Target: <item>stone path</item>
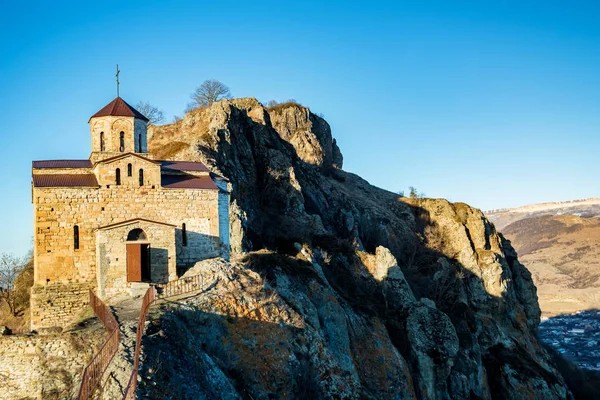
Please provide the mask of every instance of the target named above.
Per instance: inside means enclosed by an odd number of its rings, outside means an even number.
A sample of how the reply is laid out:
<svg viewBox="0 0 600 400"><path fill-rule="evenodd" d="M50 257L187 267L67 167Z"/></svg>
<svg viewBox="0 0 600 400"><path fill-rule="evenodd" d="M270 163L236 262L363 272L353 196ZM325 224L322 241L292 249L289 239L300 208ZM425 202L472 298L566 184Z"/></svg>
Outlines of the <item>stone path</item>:
<svg viewBox="0 0 600 400"><path fill-rule="evenodd" d="M106 371L103 378L102 390L96 398L104 400L117 400L121 399L129 381L133 366L137 325L143 297L131 298L127 296L110 300L113 305L110 306L116 318L120 328L120 340L119 349Z"/></svg>
<svg viewBox="0 0 600 400"><path fill-rule="evenodd" d="M122 399L125 390L129 382L133 368L133 363L135 351L135 345L137 326L142 303L144 295L133 298L127 295L121 295L109 300L110 308L114 314L120 329L120 340L118 352L114 357L104 374L100 390L93 396L97 400L117 400ZM208 289L204 288L196 291L171 297L172 300L196 296Z"/></svg>

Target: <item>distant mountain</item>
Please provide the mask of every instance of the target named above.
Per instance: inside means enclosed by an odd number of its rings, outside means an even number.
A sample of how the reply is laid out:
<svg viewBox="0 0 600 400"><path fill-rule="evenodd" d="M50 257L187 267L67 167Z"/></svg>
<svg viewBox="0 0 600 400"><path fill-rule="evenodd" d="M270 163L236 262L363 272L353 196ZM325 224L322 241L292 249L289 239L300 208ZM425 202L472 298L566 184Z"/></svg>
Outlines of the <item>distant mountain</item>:
<svg viewBox="0 0 600 400"><path fill-rule="evenodd" d="M486 211L485 214L490 221L494 223L497 229L501 231L507 226L512 223L527 218L536 217L544 215L573 215L583 217L587 217L600 216L600 198L591 198L587 199L559 202L552 202L529 205L518 207Z"/></svg>
<svg viewBox="0 0 600 400"><path fill-rule="evenodd" d="M553 315L600 307L600 199L595 198L568 202L536 204L517 208L490 211L485 214L512 244L517 251L521 262L530 270L538 290L539 303L544 315Z"/></svg>

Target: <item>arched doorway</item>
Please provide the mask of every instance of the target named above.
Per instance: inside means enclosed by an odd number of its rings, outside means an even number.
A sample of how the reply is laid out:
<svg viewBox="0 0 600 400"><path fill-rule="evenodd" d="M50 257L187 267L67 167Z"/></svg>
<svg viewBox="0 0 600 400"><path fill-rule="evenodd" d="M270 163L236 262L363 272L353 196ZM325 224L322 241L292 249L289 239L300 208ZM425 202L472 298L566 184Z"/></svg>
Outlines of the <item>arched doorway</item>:
<svg viewBox="0 0 600 400"><path fill-rule="evenodd" d="M127 282L151 282L150 244L145 233L142 229L137 228L132 230L128 233L126 246L127 254Z"/></svg>

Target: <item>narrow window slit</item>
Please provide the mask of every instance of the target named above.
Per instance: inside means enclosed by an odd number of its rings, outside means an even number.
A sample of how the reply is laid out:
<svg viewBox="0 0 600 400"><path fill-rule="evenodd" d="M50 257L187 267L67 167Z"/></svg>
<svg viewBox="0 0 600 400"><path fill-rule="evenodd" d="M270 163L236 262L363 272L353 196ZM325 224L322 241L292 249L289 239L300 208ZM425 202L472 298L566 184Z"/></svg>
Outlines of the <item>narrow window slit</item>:
<svg viewBox="0 0 600 400"><path fill-rule="evenodd" d="M74 244L74 248L75 250L79 249L79 229L78 225L74 225L73 230L74 234L73 238Z"/></svg>

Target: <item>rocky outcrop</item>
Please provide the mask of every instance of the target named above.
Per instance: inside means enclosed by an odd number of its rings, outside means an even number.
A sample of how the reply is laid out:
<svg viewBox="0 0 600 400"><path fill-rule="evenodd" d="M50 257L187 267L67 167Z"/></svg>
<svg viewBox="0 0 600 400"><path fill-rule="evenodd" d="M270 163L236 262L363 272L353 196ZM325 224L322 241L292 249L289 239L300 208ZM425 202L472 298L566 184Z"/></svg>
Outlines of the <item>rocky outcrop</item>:
<svg viewBox="0 0 600 400"><path fill-rule="evenodd" d="M150 147L163 145L167 139L190 144L172 158L184 157L202 161L214 172L229 179L231 191L230 215L233 253L242 259L233 264L198 265L196 270L215 282L210 290L181 307L166 309L155 318L154 334L162 339L146 344L145 372L152 383L144 386L148 395L203 376L202 384L190 388L210 396L210 390L224 384L228 397L404 398L444 399L491 398L570 398L570 392L535 337L540 314L535 288L527 270L520 264L509 242L503 239L478 209L440 199L408 199L372 186L359 177L340 169L342 158L326 122L303 107L291 103L268 110L253 98L219 102L189 114L175 126L155 127ZM168 350L175 353L164 376L156 372L159 351L163 356ZM190 341L191 348L179 355L175 344Z"/></svg>

